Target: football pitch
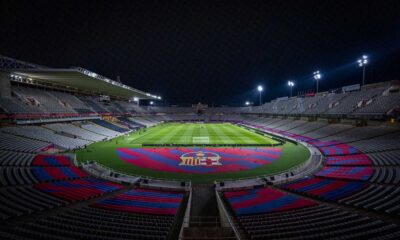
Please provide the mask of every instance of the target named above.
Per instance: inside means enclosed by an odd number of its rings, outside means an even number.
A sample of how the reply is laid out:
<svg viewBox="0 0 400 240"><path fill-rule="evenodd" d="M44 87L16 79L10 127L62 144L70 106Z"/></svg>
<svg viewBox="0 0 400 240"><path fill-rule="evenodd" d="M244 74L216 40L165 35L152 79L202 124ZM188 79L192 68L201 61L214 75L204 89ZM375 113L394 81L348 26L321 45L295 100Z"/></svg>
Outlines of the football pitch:
<svg viewBox="0 0 400 240"><path fill-rule="evenodd" d="M216 180L247 178L262 175L268 175L285 171L302 163L308 159L310 153L304 146L288 142L282 144L266 135L265 136L229 123L204 124L200 123L165 123L110 140L92 144L86 148L76 152L78 162L94 161L120 172L136 176L146 176L154 178L185 180L191 180L196 183L210 183ZM165 146L143 146L148 144L165 144ZM184 147L170 146L170 144L185 144ZM236 144L246 144L246 147L234 147ZM231 145L229 146L210 146L210 144ZM208 143L207 147L199 146ZM260 143L266 145L260 147Z"/></svg>
<svg viewBox="0 0 400 240"><path fill-rule="evenodd" d="M125 141L131 144L233 144L276 144L277 142L269 138L247 130L235 125L227 123L215 124L187 123L167 123L169 124L164 124L148 129L144 132L138 134L134 134L126 138Z"/></svg>

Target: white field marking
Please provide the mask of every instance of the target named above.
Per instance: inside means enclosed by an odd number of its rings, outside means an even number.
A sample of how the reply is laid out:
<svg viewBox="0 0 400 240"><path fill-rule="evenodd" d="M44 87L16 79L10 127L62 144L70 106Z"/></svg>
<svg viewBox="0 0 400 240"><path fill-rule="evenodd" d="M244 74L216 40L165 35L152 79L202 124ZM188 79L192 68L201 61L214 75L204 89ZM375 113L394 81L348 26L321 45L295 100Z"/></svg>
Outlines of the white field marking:
<svg viewBox="0 0 400 240"><path fill-rule="evenodd" d="M203 137L205 136L200 137L196 136L198 137L192 137L192 143L195 144L209 144L209 137Z"/></svg>

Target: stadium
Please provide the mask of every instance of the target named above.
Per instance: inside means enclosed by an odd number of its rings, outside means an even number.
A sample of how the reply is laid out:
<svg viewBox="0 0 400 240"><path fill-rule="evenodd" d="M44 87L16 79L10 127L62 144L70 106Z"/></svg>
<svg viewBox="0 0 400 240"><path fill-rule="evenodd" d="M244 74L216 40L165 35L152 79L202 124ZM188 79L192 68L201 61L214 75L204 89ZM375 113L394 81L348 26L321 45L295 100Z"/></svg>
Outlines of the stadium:
<svg viewBox="0 0 400 240"><path fill-rule="evenodd" d="M315 88L294 93L293 89L300 81L284 81L291 94L269 96L265 83L256 84L249 100L245 99L242 104L215 104L211 101L213 93L196 93L205 98L183 104L174 104L171 96L168 104L159 91L143 90L141 86L109 77L87 67L52 67L0 54L0 239L100 239L105 240L128 239L158 240L165 239L195 240L264 239L400 239L400 81L396 79L383 79L367 82L372 57L364 53L349 66L362 71L362 82L332 82L334 89L320 85L330 72L317 69L308 77L316 84ZM178 88L171 95L187 96L186 90ZM194 90L199 86L192 82Z"/></svg>

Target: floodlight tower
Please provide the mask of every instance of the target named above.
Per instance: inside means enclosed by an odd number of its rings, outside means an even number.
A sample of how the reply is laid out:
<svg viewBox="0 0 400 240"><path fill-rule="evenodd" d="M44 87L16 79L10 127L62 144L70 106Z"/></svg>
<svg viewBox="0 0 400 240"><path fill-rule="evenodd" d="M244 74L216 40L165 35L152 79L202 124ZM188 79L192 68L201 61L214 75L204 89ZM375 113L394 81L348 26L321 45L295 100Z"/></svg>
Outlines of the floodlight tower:
<svg viewBox="0 0 400 240"><path fill-rule="evenodd" d="M293 81L288 81L288 85L290 88L290 97L292 97L292 90L295 84Z"/></svg>
<svg viewBox="0 0 400 240"><path fill-rule="evenodd" d="M318 94L319 88L319 81L322 77L322 75L318 69L317 71L313 72L313 77L316 82L316 91Z"/></svg>
<svg viewBox="0 0 400 240"><path fill-rule="evenodd" d="M257 88L257 89L259 93L259 103L261 107L262 100L261 102L261 97L263 89L263 88L260 84Z"/></svg>
<svg viewBox="0 0 400 240"><path fill-rule="evenodd" d="M137 105L138 107L140 103L139 101L139 98L138 97L134 97L133 100Z"/></svg>
<svg viewBox="0 0 400 240"><path fill-rule="evenodd" d="M365 73L366 65L367 65L369 61L368 62L368 57L367 55L363 55L362 58L361 58L357 60L359 67L363 68L362 69L362 85L365 85Z"/></svg>
<svg viewBox="0 0 400 240"><path fill-rule="evenodd" d="M246 106L249 106L250 104L249 100L248 102L247 100L245 103Z"/></svg>

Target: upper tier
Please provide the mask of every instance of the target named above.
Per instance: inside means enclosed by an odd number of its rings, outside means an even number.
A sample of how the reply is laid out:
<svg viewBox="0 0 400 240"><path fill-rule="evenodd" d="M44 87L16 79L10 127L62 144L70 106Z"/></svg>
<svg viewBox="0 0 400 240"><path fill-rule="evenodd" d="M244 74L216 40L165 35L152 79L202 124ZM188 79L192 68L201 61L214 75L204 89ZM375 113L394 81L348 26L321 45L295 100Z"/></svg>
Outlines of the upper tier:
<svg viewBox="0 0 400 240"><path fill-rule="evenodd" d="M400 89L396 82L385 82L379 84L367 85L363 87L358 91L351 92L331 93L322 93L312 96L277 99L259 106L247 107L226 107L206 108L206 113L258 113L278 115L315 116L386 118L385 117L398 115L400 106ZM140 107L134 102L130 102L119 100L112 100L108 102L100 102L98 96L87 96L47 89L22 86L11 85L11 92L10 96L0 96L0 112L4 118L9 117L20 119L37 117L44 118L52 116L67 116L71 117L104 114L111 115L153 113L196 113L196 107L165 107L151 106Z"/></svg>

